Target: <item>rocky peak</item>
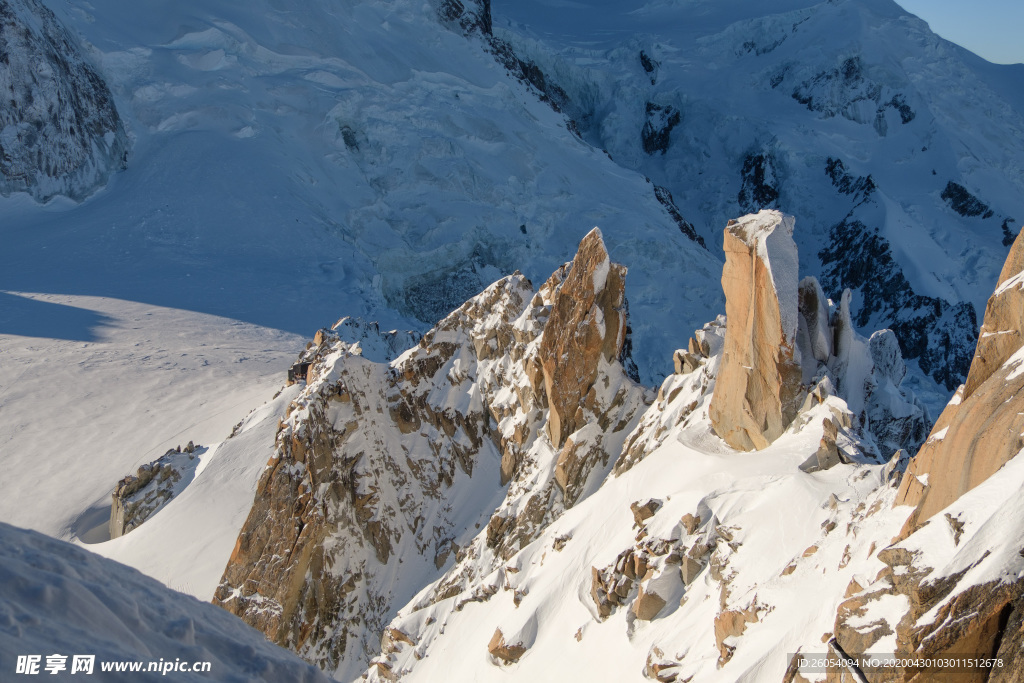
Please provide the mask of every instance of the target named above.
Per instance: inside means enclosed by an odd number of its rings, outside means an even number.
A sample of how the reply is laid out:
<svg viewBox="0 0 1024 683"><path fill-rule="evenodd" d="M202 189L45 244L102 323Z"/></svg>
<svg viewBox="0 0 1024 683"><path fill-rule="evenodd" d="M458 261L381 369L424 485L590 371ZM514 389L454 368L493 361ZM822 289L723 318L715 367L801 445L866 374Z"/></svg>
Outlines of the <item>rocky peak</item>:
<svg viewBox="0 0 1024 683"><path fill-rule="evenodd" d="M541 339L539 354L550 411L547 428L552 444L561 448L567 436L581 426L577 416L583 399L593 386L601 358L608 362L619 360L625 338L624 292L626 267L611 262L599 229L595 228L582 240L577 254L564 280L555 288L550 318Z"/></svg>
<svg viewBox="0 0 1024 683"><path fill-rule="evenodd" d="M725 231L726 262L722 277L727 313L724 345L717 371L708 417L716 433L732 447L742 450L764 449L784 432L798 415L829 394L845 400L844 416L826 430L825 455L807 466L822 467L867 455L869 460L882 461L899 449L916 449L924 439L928 417L914 396L900 387L906 370L899 345L891 330L880 330L867 340L856 333L850 315L850 291L845 291L837 306L827 298L817 280L809 276L797 283L797 252L792 237L794 220L776 211L763 211L729 223ZM844 455L835 445L832 432L843 426L857 430L860 446ZM698 342L691 340L691 349L683 354L680 365L693 370L699 365Z"/></svg>
<svg viewBox="0 0 1024 683"><path fill-rule="evenodd" d="M959 388L937 421L927 441L911 464L901 486L897 503L914 506L915 510L904 531L906 535L965 493L984 481L1018 453L1024 445L1020 436L1024 431L1024 375L1021 369L1024 359L1024 241L1019 234L1001 272L996 289L987 304L984 321L966 383Z"/></svg>
<svg viewBox="0 0 1024 683"><path fill-rule="evenodd" d="M724 351L710 408L710 416L716 433L734 448L745 450L762 449L779 437L795 416L801 373L796 345L797 321L797 251L792 238L794 219L777 211L764 210L729 223L724 232L725 265L722 276L722 286L725 293L727 326Z"/></svg>
<svg viewBox="0 0 1024 683"><path fill-rule="evenodd" d="M537 292L519 272L502 279L445 317L413 347L388 363L371 361L337 331L321 331L299 360L308 365L305 387L278 429L276 455L263 473L253 505L214 600L281 644L342 677L357 675L378 650L381 634L398 609L424 585L437 583L417 599L428 605L458 595L461 603L486 600L497 590L484 579L506 559L527 544L605 477L645 405L646 391L630 380L619 360L626 347L625 268L611 262L598 229L585 237L574 260L558 269ZM373 663L376 671L389 672L394 652L385 648ZM397 568L417 581L392 582ZM505 630L510 645L517 631Z"/></svg>

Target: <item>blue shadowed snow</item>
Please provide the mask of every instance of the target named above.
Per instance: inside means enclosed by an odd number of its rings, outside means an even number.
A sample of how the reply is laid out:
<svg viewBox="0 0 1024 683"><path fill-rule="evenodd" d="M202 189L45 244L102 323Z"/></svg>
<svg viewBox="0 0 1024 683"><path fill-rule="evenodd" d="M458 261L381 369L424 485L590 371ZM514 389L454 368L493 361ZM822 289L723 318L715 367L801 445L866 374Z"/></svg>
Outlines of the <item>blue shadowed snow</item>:
<svg viewBox="0 0 1024 683"><path fill-rule="evenodd" d="M88 342L100 340L104 327L113 322L109 317L91 310L47 301L15 293L0 291L0 335L9 335Z"/></svg>

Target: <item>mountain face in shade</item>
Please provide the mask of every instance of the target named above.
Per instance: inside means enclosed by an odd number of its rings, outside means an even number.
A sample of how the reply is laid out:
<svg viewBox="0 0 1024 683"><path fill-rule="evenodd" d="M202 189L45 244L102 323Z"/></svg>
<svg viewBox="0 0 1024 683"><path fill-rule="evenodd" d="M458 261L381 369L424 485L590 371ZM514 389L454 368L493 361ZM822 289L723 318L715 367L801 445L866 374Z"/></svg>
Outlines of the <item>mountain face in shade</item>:
<svg viewBox="0 0 1024 683"><path fill-rule="evenodd" d="M893 328L906 358L950 392L967 377L981 310L1024 213L1023 68L990 64L932 34L926 24L888 0L668 1L591 2L569 5L534 0L491 8L489 2L465 3L465 16L491 16L492 31L482 39L500 62L567 117L580 138L608 153L621 166L639 172L670 192L676 208L702 240L717 244L719 228L729 219L764 208L777 208L801 218L795 239L801 251L801 271L819 278L826 294L837 301L844 287L852 290L851 314L858 329ZM471 33L481 22L466 21Z"/></svg>
<svg viewBox="0 0 1024 683"><path fill-rule="evenodd" d="M129 141L109 88L71 36L48 8L37 0L3 0L0 4L0 91L4 92L5 103L0 116L0 194L25 191L42 202L60 194L80 201L105 184L111 174L123 168L127 164Z"/></svg>

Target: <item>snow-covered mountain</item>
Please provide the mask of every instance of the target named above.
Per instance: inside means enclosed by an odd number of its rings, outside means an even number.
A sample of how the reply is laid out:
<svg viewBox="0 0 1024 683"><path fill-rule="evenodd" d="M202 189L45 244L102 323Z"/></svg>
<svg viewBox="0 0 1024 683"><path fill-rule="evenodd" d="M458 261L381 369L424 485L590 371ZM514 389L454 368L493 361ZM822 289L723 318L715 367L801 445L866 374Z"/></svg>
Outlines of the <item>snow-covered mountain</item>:
<svg viewBox="0 0 1024 683"><path fill-rule="evenodd" d="M491 52L566 114L578 136L669 191L683 218L711 245L727 219L762 208L780 208L802 218L797 237L804 271L820 277L827 294L836 299L846 286L853 290L852 312L859 329L893 328L907 356L949 391L965 378L976 338L977 318L1024 212L1024 120L1021 116L1024 66L994 66L933 35L926 24L888 0L671 1L558 3L533 0L490 8L489 0L470 3L492 18Z"/></svg>
<svg viewBox="0 0 1024 683"><path fill-rule="evenodd" d="M833 653L964 654L967 646L1002 657L1007 669L977 679L999 681L1019 654L1020 640L990 626L990 618L1018 625L1011 613L1023 590L1017 523L1000 507L1020 489L1019 440L1003 428L1020 409L1020 286L1024 238L1019 238L986 314L986 327L1008 340L978 348L971 376L928 439L926 461L911 464L899 445L916 451L924 438L922 412L912 393L900 386L906 369L889 330L864 339L853 331L848 293L839 305L824 301L813 277L798 282L792 219L766 210L727 227L724 282L729 314L699 329L655 397L624 373L624 268L609 261L598 230L583 238L578 255L535 291L519 273L502 279L446 317L412 349L388 364L369 361L347 342L323 333L301 358L309 373L277 430L275 454L260 478L252 510L238 538L214 601L342 680L504 680L509 674L533 680L583 675L619 680L700 681L820 680L838 672L801 664L795 656ZM974 438L986 445L968 460L969 482L944 464ZM992 430L973 416L991 412ZM750 436L734 440L734 422ZM948 621L930 623L935 609Z"/></svg>
<svg viewBox="0 0 1024 683"><path fill-rule="evenodd" d="M128 140L107 85L51 11L37 0L4 0L0 5L0 85L6 100L0 115L0 192L5 197L14 192L27 192L37 199L46 200L58 194L81 200L106 183L111 173L123 168L128 159Z"/></svg>
<svg viewBox="0 0 1024 683"><path fill-rule="evenodd" d="M80 205L57 197L42 207L22 192L3 200L3 248L0 252L0 401L0 450L17 465L8 473L13 487L32 491L38 461L50 463L53 485L26 499L0 501L2 519L64 538L88 536L101 523L112 483L180 444L218 444L250 408L271 397L284 367L312 331L344 315L379 321L381 328L421 331L489 282L516 269L539 281L572 254L579 236L600 222L616 260L636 265L629 292L637 341L631 353L648 382L670 370L671 340L715 314L719 300L716 259L683 234L642 176L622 169L566 131L565 122L476 46L439 23L435 9L410 2L346 5L321 1L286 10L273 3L143 3L105 0L50 5L107 83L133 146L129 167ZM84 474L64 465L68 461L90 463Z"/></svg>
<svg viewBox="0 0 1024 683"><path fill-rule="evenodd" d="M0 204L0 473L0 520L80 542L202 599L216 601L342 679L598 676L706 681L799 679L787 653L827 649L944 653L965 637L1014 656L1019 574L1012 513L996 509L1019 490L1013 439L1019 322L999 315L979 340L978 320L1024 211L1023 69L990 65L939 39L888 0L564 2L529 0L509 6L463 0L171 2L0 0L1 76L17 93L3 131L4 162L20 163ZM1004 398L983 458L966 457L968 492L943 469L943 439L976 450L973 423ZM904 479L900 474L971 362L1000 366L983 390L968 381ZM952 633L927 620L962 607L982 616ZM1003 271L998 299L1014 302L1015 272ZM12 547L36 547L38 537L12 531ZM291 361L300 383L275 393ZM774 206L797 216L780 222L756 211ZM123 505L110 534L112 488ZM309 332L343 317L301 351ZM209 446L179 455L189 441Z"/></svg>

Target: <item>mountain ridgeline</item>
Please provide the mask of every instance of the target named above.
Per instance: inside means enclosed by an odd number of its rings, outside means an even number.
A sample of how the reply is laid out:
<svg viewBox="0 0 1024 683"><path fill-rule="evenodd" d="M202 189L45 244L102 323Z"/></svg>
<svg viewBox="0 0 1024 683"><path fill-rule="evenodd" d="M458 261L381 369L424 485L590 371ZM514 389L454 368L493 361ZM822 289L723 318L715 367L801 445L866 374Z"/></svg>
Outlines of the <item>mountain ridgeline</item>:
<svg viewBox="0 0 1024 683"><path fill-rule="evenodd" d="M372 362L330 330L321 331L299 360L308 368L304 387L278 428L275 454L265 472L214 601L341 680L429 680L448 665L474 680L491 680L509 666L528 676L607 658L611 647L653 681L733 680L751 667L765 667L758 680L801 681L800 662L785 652L882 652L878 638L895 633L893 651L904 656L953 654L975 642L1012 662L1020 642L989 624L1023 596L1019 583L1005 584L1020 560L989 535L992 557L972 538L997 524L992 506L971 503L986 487L1006 497L1024 482L1022 474L996 472L1022 449L1019 441L979 430L977 421L944 415L930 435L926 412L902 382L907 370L891 330L861 337L851 321L849 291L833 303L813 277L798 278L793 218L769 210L729 222L722 282L728 313L700 329L674 359L676 371L655 394L635 383L625 370L628 324L624 268L610 261L599 230L584 237L576 256L536 289L518 272L497 282L445 318L413 347L390 362ZM998 349L979 349L974 362L992 368L974 393L961 388L947 412L974 416L973 400L993 400L1015 415L1020 342L1018 257L1011 256L982 329L1001 333ZM991 580L981 589L959 573L946 579L935 548L919 540L955 529L958 566L981 562ZM926 612L939 603L957 626L937 643L917 635ZM1003 439L961 466L938 453L944 439L955 439L973 453L978 439ZM877 601L909 594L907 609L866 621ZM833 607L830 614L798 596L808 594ZM913 584L891 567L912 565ZM987 668L976 680L1008 681ZM939 513L948 504L958 511L949 523ZM916 597L934 584L943 588L931 598ZM977 472L962 485L959 470Z"/></svg>
<svg viewBox="0 0 1024 683"><path fill-rule="evenodd" d="M218 247L308 244L293 263L316 273L302 287L307 299L337 297L354 316L377 312L430 329L401 332L351 316L317 332L291 368L288 386L212 446L174 449L115 484L106 553L177 553L176 570L204 583L196 592L339 681L647 680L669 682L933 681L942 671L907 660L985 655L966 675L978 683L1019 683L1024 649L1024 245L1013 216L1024 216L1024 147L1019 74L973 60L889 0L633 1L491 5L490 0L294 5L299 20L257 0L228 21L197 4L169 4L144 44L106 52L73 36L39 0L0 0L0 84L10 93L0 132L0 193L85 200L126 164L130 138L113 102L117 92L148 149L178 170L231 149L245 186L200 227L233 236L207 243L180 228L196 217L142 191L122 216L117 192L77 214L104 228L98 253L107 255L114 215L141 234L116 238L204 265ZM110 656L131 657L155 644L189 655L211 643L230 678L321 680L321 673L264 643L222 611L199 608L117 569L5 525L22 606L3 628L18 638L54 623L67 644L82 642L81 614L95 614L96 577L108 573L130 588L128 603L100 591L109 629L132 647L107 647ZM902 665L878 669L856 661L814 667L819 655L895 654ZM175 179L165 190L183 205L214 203ZM933 426L927 405L943 393L956 390ZM68 615L55 587L88 601ZM250 175L256 159L284 175ZM65 556L89 570L71 582ZM85 2L66 16L104 16Z"/></svg>
<svg viewBox="0 0 1024 683"><path fill-rule="evenodd" d="M850 288L852 321L864 332L882 326L893 330L907 359L949 392L966 379L976 338L978 313L1013 237L1014 215L1023 212L1024 178L1014 160L1024 154L1012 92L1016 80L1010 69L975 63L889 0L757 3L631 3L530 17L521 9L492 10L489 0L441 2L439 14L447 25L470 36L479 35L483 44L510 72L566 116L568 128L585 141L606 151L619 165L642 173L674 198L673 206L696 239L713 243L716 227L735 215L774 207L804 218L797 238L803 271L818 277L826 295L836 300ZM1009 148L996 151L963 119L1006 130ZM982 154L980 166L958 162L949 150L961 146ZM959 97L958 81L975 80L971 96ZM586 31L605 30L596 41Z"/></svg>

